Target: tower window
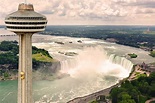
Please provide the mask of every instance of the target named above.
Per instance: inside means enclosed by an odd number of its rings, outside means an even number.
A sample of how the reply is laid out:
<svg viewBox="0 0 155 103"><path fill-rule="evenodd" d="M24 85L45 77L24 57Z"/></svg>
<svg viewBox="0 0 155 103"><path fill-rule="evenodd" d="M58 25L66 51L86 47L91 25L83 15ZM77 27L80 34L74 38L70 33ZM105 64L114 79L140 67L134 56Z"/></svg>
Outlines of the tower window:
<svg viewBox="0 0 155 103"><path fill-rule="evenodd" d="M45 27L46 26L33 27L21 27L11 26L7 26L7 28L12 29L44 29Z"/></svg>
<svg viewBox="0 0 155 103"><path fill-rule="evenodd" d="M26 25L36 25L43 24L47 24L47 22L4 22L7 24L13 24Z"/></svg>

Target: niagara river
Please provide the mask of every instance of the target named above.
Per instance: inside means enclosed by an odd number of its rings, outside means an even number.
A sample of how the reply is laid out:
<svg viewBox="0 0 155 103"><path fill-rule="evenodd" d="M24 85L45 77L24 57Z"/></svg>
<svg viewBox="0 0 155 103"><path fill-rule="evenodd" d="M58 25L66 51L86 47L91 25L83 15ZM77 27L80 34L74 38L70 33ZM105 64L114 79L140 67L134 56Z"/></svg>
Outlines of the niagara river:
<svg viewBox="0 0 155 103"><path fill-rule="evenodd" d="M61 36L53 36L47 35L35 34L33 37L33 46L40 48L46 49L50 54L54 58L60 61L61 66L60 73L68 74L68 76L60 79L56 79L52 81L44 80L37 81L33 81L33 96L35 103L65 103L70 100L75 98L87 95L104 89L109 87L115 84L120 80L129 76L130 73L134 64L138 64L143 62L150 63L155 60L155 59L148 55L149 52L136 48L121 45L114 43L107 42L103 40L97 39L84 38ZM16 103L17 101L17 80L11 81L0 81L0 103L11 103L9 102ZM18 36L5 36L0 38L0 41L7 40L18 40ZM136 53L139 57L132 59L126 55L130 53ZM0 31L1 34L11 34L2 29Z"/></svg>

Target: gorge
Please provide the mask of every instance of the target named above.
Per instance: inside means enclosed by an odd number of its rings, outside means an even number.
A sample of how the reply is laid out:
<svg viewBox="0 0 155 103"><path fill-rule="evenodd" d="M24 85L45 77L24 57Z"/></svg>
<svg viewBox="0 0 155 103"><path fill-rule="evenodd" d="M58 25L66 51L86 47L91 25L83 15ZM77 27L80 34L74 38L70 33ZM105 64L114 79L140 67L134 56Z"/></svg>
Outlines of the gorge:
<svg viewBox="0 0 155 103"><path fill-rule="evenodd" d="M144 62L149 63L155 59L149 56L147 52L139 49L126 46L120 45L113 43L106 42L102 40L85 38L74 38L61 36L57 36L41 35L35 34L33 40L33 45L39 48L43 48L49 52L53 58L55 58L61 62L61 68L60 72L68 74L69 76L60 79L56 79L53 81L42 80L33 82L34 92L34 97L35 103L43 102L58 103L64 103L76 97L82 96L101 90L111 86L115 84L120 80L128 76L132 69L133 63L140 63ZM16 102L17 85L17 81L0 81L0 102L5 103L11 101ZM130 53L136 53L139 57L132 59L125 56ZM6 39L10 40L15 40L17 39L16 35L11 38L1 38L1 40ZM77 54L72 56L68 55L63 55L67 52L73 52ZM82 43L76 42L80 40L82 41ZM64 42L59 44L55 42Z"/></svg>

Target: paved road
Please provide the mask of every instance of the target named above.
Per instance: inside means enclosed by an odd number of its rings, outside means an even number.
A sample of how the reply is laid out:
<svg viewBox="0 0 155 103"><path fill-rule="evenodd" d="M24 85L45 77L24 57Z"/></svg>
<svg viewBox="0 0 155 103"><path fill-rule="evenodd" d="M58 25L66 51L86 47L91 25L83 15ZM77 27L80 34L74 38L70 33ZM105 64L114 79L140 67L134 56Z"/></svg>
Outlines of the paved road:
<svg viewBox="0 0 155 103"><path fill-rule="evenodd" d="M145 103L149 103L153 101L155 101L155 98L153 98L151 99L146 101Z"/></svg>

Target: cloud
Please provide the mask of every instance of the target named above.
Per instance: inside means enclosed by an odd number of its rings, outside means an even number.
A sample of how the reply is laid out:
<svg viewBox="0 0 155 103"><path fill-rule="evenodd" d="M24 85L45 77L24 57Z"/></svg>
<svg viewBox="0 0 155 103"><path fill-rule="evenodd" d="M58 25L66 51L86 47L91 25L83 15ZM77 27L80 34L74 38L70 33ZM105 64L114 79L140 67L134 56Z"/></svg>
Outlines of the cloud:
<svg viewBox="0 0 155 103"><path fill-rule="evenodd" d="M135 6L140 6L146 8L155 8L155 0L137 0L136 2L132 3L129 4Z"/></svg>
<svg viewBox="0 0 155 103"><path fill-rule="evenodd" d="M155 11L155 0L29 0L27 1L31 3L34 5L35 11L36 11L45 15L51 20L58 20L58 22L63 19L64 20L70 22L76 21L80 21L82 22L87 20L90 21L94 20L94 22L96 21L100 21L104 23L107 21L122 23L128 22L127 20L139 17L140 14L142 18L146 16L151 18L154 15ZM17 1L11 0L1 0L0 3L0 17L3 18L9 13L10 13L17 10L17 7L21 0L15 0ZM54 21L48 21L52 23Z"/></svg>
<svg viewBox="0 0 155 103"><path fill-rule="evenodd" d="M64 16L71 17L77 17L92 18L90 17L96 18L94 17L100 18L110 16L125 16L127 13L127 11L120 6L112 5L112 1L106 0L67 0L69 1L63 0L43 0L45 1L36 2L38 3L34 2L35 8L40 12L46 14L50 14L50 13L54 15ZM43 4L44 2L44 5L40 5L38 4Z"/></svg>
<svg viewBox="0 0 155 103"><path fill-rule="evenodd" d="M155 10L149 9L137 9L136 12L138 14L150 14L155 13Z"/></svg>

